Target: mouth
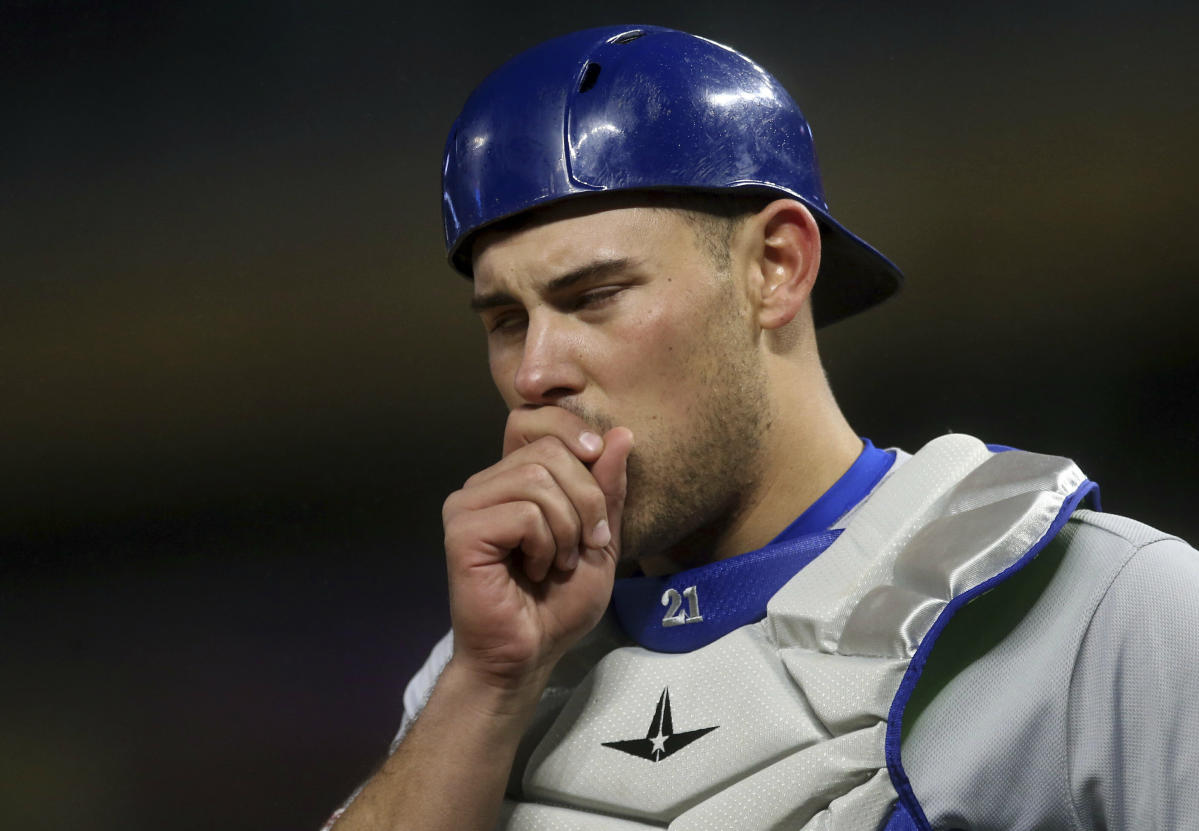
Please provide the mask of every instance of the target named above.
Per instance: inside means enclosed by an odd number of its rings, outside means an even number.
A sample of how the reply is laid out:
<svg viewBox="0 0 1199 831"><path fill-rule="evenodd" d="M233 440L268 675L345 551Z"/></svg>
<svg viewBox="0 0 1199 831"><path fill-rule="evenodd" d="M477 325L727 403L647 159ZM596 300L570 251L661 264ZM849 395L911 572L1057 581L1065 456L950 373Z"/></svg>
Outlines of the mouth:
<svg viewBox="0 0 1199 831"><path fill-rule="evenodd" d="M613 428L619 425L617 421L597 411L572 401L563 401L552 405L571 413L583 421L601 436Z"/></svg>

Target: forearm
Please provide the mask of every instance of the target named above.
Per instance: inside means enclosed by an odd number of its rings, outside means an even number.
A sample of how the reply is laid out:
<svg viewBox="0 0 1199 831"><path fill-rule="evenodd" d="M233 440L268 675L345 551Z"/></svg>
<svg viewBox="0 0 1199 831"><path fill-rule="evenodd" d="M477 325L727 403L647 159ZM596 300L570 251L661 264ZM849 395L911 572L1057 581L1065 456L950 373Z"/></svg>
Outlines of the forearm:
<svg viewBox="0 0 1199 831"><path fill-rule="evenodd" d="M518 742L534 713L545 679L535 679L513 690L500 690L482 683L452 660L439 680L427 704L399 746L364 787L334 826L334 831L450 831L490 831L495 825Z"/></svg>
<svg viewBox="0 0 1199 831"><path fill-rule="evenodd" d="M576 415L556 406L514 410L507 424L503 459L473 476L444 502L443 515L455 654L438 681L426 705L400 745L342 812L334 831L491 831L495 825L520 739L532 719L554 662L601 618L611 596L627 482L626 465L634 437L627 428L615 427L600 438Z"/></svg>

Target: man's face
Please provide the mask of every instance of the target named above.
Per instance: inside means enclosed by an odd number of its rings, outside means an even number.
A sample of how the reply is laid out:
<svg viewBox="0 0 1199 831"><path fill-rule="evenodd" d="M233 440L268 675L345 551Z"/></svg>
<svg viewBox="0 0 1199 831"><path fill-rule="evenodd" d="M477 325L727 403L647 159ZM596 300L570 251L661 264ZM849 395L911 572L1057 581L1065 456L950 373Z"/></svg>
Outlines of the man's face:
<svg viewBox="0 0 1199 831"><path fill-rule="evenodd" d="M761 441L768 419L765 375L758 348L758 332L743 286L735 274L720 272L679 210L628 206L587 213L569 207L545 212L521 230L485 233L475 246L475 301L487 332L490 367L495 382L509 408L552 405L574 412L601 433L615 426L628 426L635 434L622 531L622 556L637 558L661 554L685 540L699 546L705 534L718 533L737 515L761 468ZM675 552L685 560L702 558L706 552Z"/></svg>

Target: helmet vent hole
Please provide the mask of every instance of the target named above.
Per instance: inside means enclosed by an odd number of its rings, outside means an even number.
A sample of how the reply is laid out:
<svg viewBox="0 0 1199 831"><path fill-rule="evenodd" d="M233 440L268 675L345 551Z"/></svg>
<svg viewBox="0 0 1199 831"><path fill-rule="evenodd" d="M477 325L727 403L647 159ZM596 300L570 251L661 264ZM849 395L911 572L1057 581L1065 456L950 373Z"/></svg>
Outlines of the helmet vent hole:
<svg viewBox="0 0 1199 831"><path fill-rule="evenodd" d="M645 35L645 32L638 30L633 30L620 35L611 42L615 44L626 44L635 40Z"/></svg>
<svg viewBox="0 0 1199 831"><path fill-rule="evenodd" d="M592 89L595 85L601 70L601 65L590 61L585 68L580 81L578 89L579 93L584 93Z"/></svg>

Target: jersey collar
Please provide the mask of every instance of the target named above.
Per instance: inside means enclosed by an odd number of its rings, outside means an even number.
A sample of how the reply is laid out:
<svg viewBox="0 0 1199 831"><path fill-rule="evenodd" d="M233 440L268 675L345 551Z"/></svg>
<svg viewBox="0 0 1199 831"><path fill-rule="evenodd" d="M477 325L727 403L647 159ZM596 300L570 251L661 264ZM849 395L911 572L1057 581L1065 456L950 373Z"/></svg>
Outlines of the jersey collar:
<svg viewBox="0 0 1199 831"><path fill-rule="evenodd" d="M824 531L830 528L870 493L892 466L895 460L895 453L876 448L869 439L863 438L864 447L855 461L841 477L773 540L771 544L805 535Z"/></svg>
<svg viewBox="0 0 1199 831"><path fill-rule="evenodd" d="M743 554L663 577L637 576L616 580L611 606L622 628L638 644L659 652L684 652L697 649L740 627L764 618L767 602L792 576L823 552L842 532L830 527L871 492L895 462L895 454L875 448L869 440L864 438L864 448L850 468L820 497L766 546Z"/></svg>

